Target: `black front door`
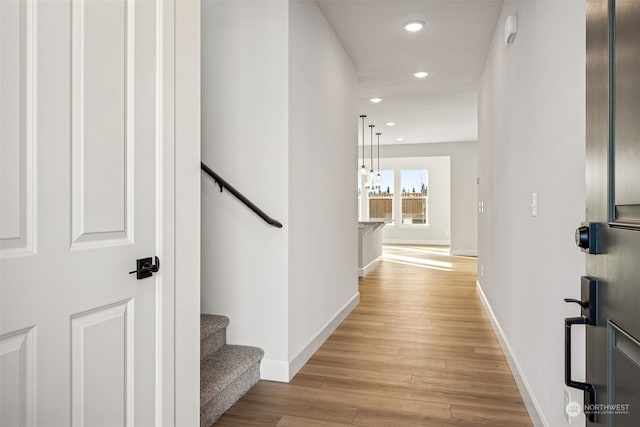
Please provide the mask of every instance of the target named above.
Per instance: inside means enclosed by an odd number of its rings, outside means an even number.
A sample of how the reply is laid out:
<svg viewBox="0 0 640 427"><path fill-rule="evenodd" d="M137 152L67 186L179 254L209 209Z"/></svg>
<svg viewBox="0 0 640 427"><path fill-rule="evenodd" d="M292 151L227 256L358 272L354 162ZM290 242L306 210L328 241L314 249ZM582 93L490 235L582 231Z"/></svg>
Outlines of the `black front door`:
<svg viewBox="0 0 640 427"><path fill-rule="evenodd" d="M585 403L588 425L625 426L640 427L640 0L587 0L587 109L586 113L587 161L586 165L587 205L586 216L591 226L591 250L587 257L587 276L583 280L582 301L594 300L587 331L586 385L592 387L593 393L586 389ZM583 239L588 239L588 233L584 230ZM588 316L588 311L583 310L583 315Z"/></svg>

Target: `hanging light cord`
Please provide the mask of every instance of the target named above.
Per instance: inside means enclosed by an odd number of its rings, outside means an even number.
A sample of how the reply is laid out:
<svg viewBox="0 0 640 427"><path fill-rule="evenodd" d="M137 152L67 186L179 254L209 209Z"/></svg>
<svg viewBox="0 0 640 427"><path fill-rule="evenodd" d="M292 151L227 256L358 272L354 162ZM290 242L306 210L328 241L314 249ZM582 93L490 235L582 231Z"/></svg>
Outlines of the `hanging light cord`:
<svg viewBox="0 0 640 427"><path fill-rule="evenodd" d="M381 133L376 133L376 134L378 137L377 145L378 163L377 167L378 173L379 176L380 172L380 137Z"/></svg>
<svg viewBox="0 0 640 427"><path fill-rule="evenodd" d="M360 117L362 120L362 149L363 153L362 158L363 163L362 166L364 166L365 162L365 138L364 134L365 128L365 118L368 116L364 115L360 115Z"/></svg>
<svg viewBox="0 0 640 427"><path fill-rule="evenodd" d="M370 146L371 162L371 173L373 170L373 127L374 129L375 125L369 125L369 126L371 130Z"/></svg>

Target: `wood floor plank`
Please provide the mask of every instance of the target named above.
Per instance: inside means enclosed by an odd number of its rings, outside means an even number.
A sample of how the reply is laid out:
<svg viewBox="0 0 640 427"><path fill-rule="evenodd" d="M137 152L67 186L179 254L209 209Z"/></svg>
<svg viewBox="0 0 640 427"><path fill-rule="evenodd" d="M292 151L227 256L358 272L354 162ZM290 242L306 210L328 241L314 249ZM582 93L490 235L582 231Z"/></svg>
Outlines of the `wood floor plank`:
<svg viewBox="0 0 640 427"><path fill-rule="evenodd" d="M437 419L411 416L393 411L388 412L377 410L359 410L352 424L353 426L368 427L438 427L455 426L462 427L461 423L448 420Z"/></svg>
<svg viewBox="0 0 640 427"><path fill-rule="evenodd" d="M309 427L343 427L353 425L351 424L336 423L330 422L317 420L309 418L289 416L288 415L283 417L277 425L277 427L302 427L300 426Z"/></svg>
<svg viewBox="0 0 640 427"><path fill-rule="evenodd" d="M530 426L531 422L526 412L514 412L510 411L506 408L498 411L492 408L481 408L462 405L454 405L452 408L452 419L459 420L468 423L466 424L480 425L518 427L523 426Z"/></svg>
<svg viewBox="0 0 640 427"><path fill-rule="evenodd" d="M349 379L367 381L375 383L410 386L412 379L412 375L407 374L376 372L366 372L345 368L339 368L327 369L322 366L307 365L296 377L316 376L317 378L321 378L325 381L331 378Z"/></svg>
<svg viewBox="0 0 640 427"><path fill-rule="evenodd" d="M227 413L237 415L241 414L247 416L253 413L264 414L278 415L282 416L287 415L312 418L317 420L350 424L356 413L356 409L335 403L318 402L316 398L303 400L294 398L297 396L278 397L254 394L249 396L245 395L242 399L232 406Z"/></svg>
<svg viewBox="0 0 640 427"><path fill-rule="evenodd" d="M385 247L385 254L390 254L371 275L359 281L360 303L289 384L261 381L227 412L215 425L226 426L261 425L283 427L346 426L462 426L479 425L502 426L532 426L504 356L475 289L476 258L449 256L447 247L394 245Z"/></svg>
<svg viewBox="0 0 640 427"><path fill-rule="evenodd" d="M279 423L283 417L281 415L265 414L260 414L253 412L250 414L236 414L232 412L228 412L219 419L215 424L218 427L236 427L241 426L272 427L279 426Z"/></svg>

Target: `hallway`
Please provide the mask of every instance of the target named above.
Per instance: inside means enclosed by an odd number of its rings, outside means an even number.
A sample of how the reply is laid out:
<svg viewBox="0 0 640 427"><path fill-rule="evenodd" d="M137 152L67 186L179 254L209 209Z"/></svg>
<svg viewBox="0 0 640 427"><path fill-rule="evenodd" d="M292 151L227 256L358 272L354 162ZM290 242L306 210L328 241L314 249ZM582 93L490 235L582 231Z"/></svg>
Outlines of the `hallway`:
<svg viewBox="0 0 640 427"><path fill-rule="evenodd" d="M261 381L214 424L220 426L256 425L263 426L463 426L484 424L494 426L531 426L530 420L501 349L485 313L475 287L476 258L449 256L447 247L394 245L384 247L384 259L377 270L359 282L360 303L289 384Z"/></svg>

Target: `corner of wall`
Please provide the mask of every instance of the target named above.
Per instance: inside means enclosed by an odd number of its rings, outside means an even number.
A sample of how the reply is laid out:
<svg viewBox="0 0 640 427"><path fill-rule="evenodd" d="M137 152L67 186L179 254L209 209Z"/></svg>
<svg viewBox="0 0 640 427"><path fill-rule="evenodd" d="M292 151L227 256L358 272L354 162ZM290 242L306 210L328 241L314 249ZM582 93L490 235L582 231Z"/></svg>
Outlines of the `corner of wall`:
<svg viewBox="0 0 640 427"><path fill-rule="evenodd" d="M328 338L359 303L359 291L314 335L289 363L288 369L289 375L289 381L293 378Z"/></svg>

